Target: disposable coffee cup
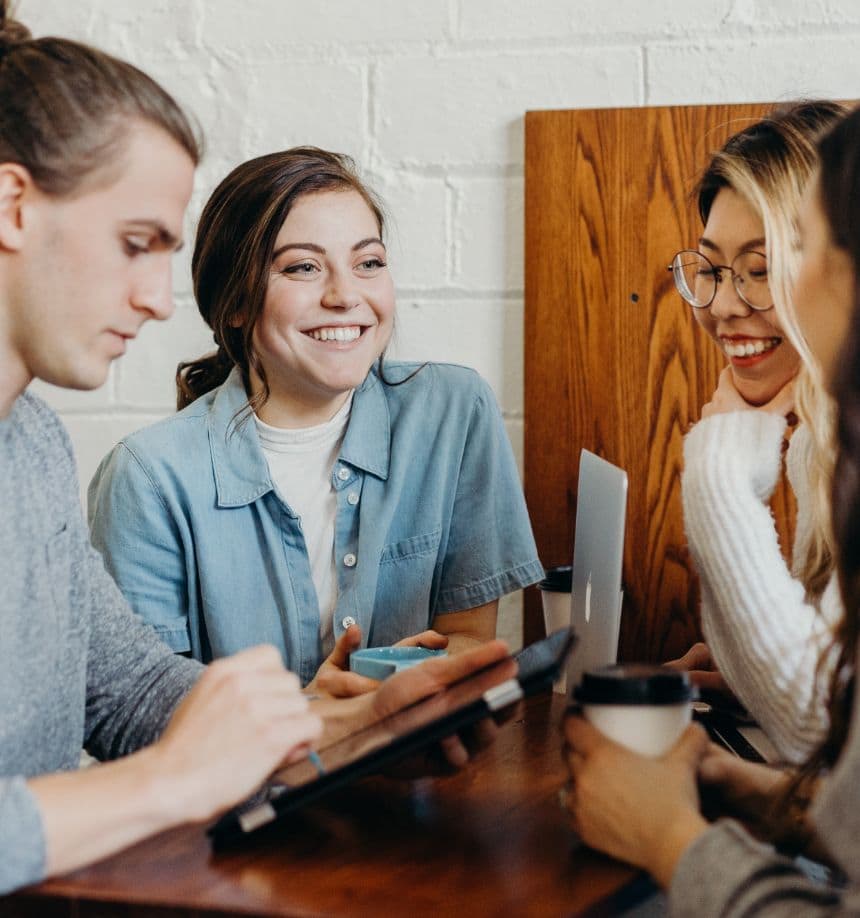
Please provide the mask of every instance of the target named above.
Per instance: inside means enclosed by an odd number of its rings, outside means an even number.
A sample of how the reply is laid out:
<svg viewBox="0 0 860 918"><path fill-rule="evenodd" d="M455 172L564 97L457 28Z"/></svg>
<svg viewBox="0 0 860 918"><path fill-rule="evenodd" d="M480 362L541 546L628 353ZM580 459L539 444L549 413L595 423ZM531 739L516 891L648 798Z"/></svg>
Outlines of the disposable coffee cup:
<svg viewBox="0 0 860 918"><path fill-rule="evenodd" d="M545 578L538 584L541 593L546 635L548 635L562 628L569 628L571 620L571 605L572 571L571 566L559 566L547 570ZM566 677L563 673L553 685L553 692L566 694Z"/></svg>
<svg viewBox="0 0 860 918"><path fill-rule="evenodd" d="M643 756L660 757L672 748L692 720L692 701L697 697L697 691L690 681L688 673L668 670L662 667L638 664L608 666L586 672L574 693L586 719L609 738Z"/></svg>

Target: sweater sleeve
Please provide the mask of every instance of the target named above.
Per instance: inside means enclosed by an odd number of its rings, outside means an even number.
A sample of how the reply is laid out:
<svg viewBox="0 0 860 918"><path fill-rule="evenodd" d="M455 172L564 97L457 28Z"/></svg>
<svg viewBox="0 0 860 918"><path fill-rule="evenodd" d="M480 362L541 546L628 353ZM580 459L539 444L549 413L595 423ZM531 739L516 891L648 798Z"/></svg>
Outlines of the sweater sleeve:
<svg viewBox="0 0 860 918"><path fill-rule="evenodd" d="M101 556L87 543L86 565L91 614L87 678L86 747L96 758L111 759L128 754L155 741L166 726L175 708L199 677L203 668L198 662L177 656L157 636L152 628L133 613L116 585L105 570Z"/></svg>
<svg viewBox="0 0 860 918"><path fill-rule="evenodd" d="M792 576L781 553L773 518L767 503L774 490L780 471L784 418L764 412L746 411L716 415L698 423L685 439L682 490L687 539L701 579L703 631L715 661L731 689L761 725L786 761L800 761L820 738L827 724L825 702L828 665L819 674L819 660L830 644L830 622L839 619L839 591L834 578L821 598L821 610L806 601L804 585Z"/></svg>
<svg viewBox="0 0 860 918"><path fill-rule="evenodd" d="M3 855L0 859L0 896L22 886L37 882L44 877L46 854L42 820L37 802L22 776L0 778L0 823L4 836Z"/></svg>
<svg viewBox="0 0 860 918"><path fill-rule="evenodd" d="M727 918L755 915L765 918L793 918L798 915L809 916L857 915L860 910L860 890L854 885L841 889L815 883L805 876L790 859L779 856L771 847L753 840L737 823L725 821L716 824L690 845L678 864L670 888L670 914L675 918L699 918L703 915L717 915Z"/></svg>

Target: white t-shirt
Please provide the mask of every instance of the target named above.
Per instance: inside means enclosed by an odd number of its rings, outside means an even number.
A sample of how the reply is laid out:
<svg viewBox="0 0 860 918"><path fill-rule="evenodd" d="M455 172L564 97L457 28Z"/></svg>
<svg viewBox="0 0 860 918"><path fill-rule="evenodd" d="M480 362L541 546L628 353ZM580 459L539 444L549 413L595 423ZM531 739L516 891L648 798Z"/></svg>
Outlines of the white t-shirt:
<svg viewBox="0 0 860 918"><path fill-rule="evenodd" d="M258 437L269 468L272 481L279 495L299 517L309 559L312 579L317 594L320 616L320 633L324 655L328 655L334 647L333 616L338 597L337 576L334 555L334 533L338 499L332 483L332 471L341 446L350 415L352 400L351 393L342 408L327 422L310 428L290 429L272 427L255 416Z"/></svg>

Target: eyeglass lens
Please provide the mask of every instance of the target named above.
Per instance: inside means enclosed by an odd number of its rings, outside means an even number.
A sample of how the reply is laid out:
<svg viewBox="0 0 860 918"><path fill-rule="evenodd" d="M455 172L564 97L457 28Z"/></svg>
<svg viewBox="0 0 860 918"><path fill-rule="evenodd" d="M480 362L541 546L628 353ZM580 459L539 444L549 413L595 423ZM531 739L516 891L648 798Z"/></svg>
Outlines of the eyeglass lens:
<svg viewBox="0 0 860 918"><path fill-rule="evenodd" d="M691 250L685 250L676 255L672 263L672 274L677 289L686 302L696 308L703 308L711 305L716 295L718 283L724 278L727 271L726 267L716 267L701 253ZM731 276L735 290L744 303L756 310L766 310L772 308L773 302L768 283L767 261L763 254L755 252L741 252L731 264Z"/></svg>

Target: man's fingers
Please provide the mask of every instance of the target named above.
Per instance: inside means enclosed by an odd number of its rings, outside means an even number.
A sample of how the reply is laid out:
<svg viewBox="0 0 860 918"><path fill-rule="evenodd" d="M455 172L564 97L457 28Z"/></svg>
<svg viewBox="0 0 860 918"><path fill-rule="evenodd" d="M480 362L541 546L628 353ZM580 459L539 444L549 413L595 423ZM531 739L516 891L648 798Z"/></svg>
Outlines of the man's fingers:
<svg viewBox="0 0 860 918"><path fill-rule="evenodd" d="M323 731L323 723L320 717L312 713L308 713L303 715L286 719L283 725L283 733L285 741L290 745L289 751L279 766L290 764L305 758L321 735Z"/></svg>

